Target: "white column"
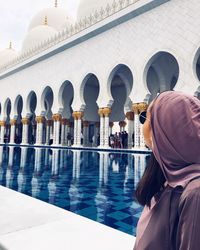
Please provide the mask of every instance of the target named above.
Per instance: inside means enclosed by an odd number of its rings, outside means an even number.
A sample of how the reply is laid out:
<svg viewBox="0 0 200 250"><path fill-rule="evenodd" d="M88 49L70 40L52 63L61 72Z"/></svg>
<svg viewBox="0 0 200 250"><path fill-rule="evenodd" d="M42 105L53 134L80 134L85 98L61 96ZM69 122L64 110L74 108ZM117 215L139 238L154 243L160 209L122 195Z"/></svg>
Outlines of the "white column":
<svg viewBox="0 0 200 250"><path fill-rule="evenodd" d="M43 144L43 123L40 123L38 124L39 128L39 144Z"/></svg>
<svg viewBox="0 0 200 250"><path fill-rule="evenodd" d="M39 145L43 144L43 129L44 117L42 116L37 116L36 119L37 124L36 135L36 145Z"/></svg>
<svg viewBox="0 0 200 250"><path fill-rule="evenodd" d="M59 114L54 114L52 118L53 118L54 122L54 129L53 144L55 145L59 145L60 143L60 131L61 119L61 115Z"/></svg>
<svg viewBox="0 0 200 250"><path fill-rule="evenodd" d="M77 124L78 126L77 120L78 119L74 118L74 143L73 143L75 147L77 144Z"/></svg>
<svg viewBox="0 0 200 250"><path fill-rule="evenodd" d="M46 145L49 145L50 137L50 127L48 124L46 127L46 138L45 142L46 140Z"/></svg>
<svg viewBox="0 0 200 250"><path fill-rule="evenodd" d="M23 118L22 121L23 126L22 124L23 128L22 126L22 144L28 144L28 128L29 124L28 126L29 122L29 119L27 118Z"/></svg>
<svg viewBox="0 0 200 250"><path fill-rule="evenodd" d="M65 117L63 120L62 118L61 125L62 123L61 128L61 145L63 145L67 146L67 127L68 121Z"/></svg>
<svg viewBox="0 0 200 250"><path fill-rule="evenodd" d="M143 132L143 124L140 124L140 148L144 148L145 150L145 144Z"/></svg>
<svg viewBox="0 0 200 250"><path fill-rule="evenodd" d="M104 133L104 147L109 147L109 117L105 117L105 125L104 130L105 128Z"/></svg>
<svg viewBox="0 0 200 250"><path fill-rule="evenodd" d="M135 114L134 125L134 148L139 148L140 144L140 128L139 119L139 115L137 114Z"/></svg>
<svg viewBox="0 0 200 250"><path fill-rule="evenodd" d="M100 147L103 147L104 145L104 134L105 120L103 116L100 116Z"/></svg>
<svg viewBox="0 0 200 250"><path fill-rule="evenodd" d="M79 111L75 111L77 112L73 112L74 122L74 144L73 146L77 147L76 146L80 147L81 145L81 128L82 122L83 112Z"/></svg>
<svg viewBox="0 0 200 250"><path fill-rule="evenodd" d="M54 125L53 134L53 143L54 145L57 140L57 132L56 134L57 128L57 121L54 121Z"/></svg>
<svg viewBox="0 0 200 250"><path fill-rule="evenodd" d="M132 148L133 146L133 137L134 125L134 121L132 120L128 120L128 148Z"/></svg>
<svg viewBox="0 0 200 250"><path fill-rule="evenodd" d="M78 118L77 123L77 146L81 146L81 118Z"/></svg>
<svg viewBox="0 0 200 250"><path fill-rule="evenodd" d="M57 135L57 138L56 145L59 145L60 143L60 132L61 122L60 121L61 120L57 121L57 133L56 131Z"/></svg>
<svg viewBox="0 0 200 250"><path fill-rule="evenodd" d="M4 140L5 130L5 125L6 125L5 121L1 121L0 124L1 128L0 139L0 143L3 144L4 144Z"/></svg>
<svg viewBox="0 0 200 250"><path fill-rule="evenodd" d="M143 133L143 123L142 125L139 121L139 133L140 131L139 138L140 136L139 142L139 146L141 149L145 149L145 143ZM139 113L145 112L147 110L148 104L143 102L142 102L138 104Z"/></svg>
<svg viewBox="0 0 200 250"><path fill-rule="evenodd" d="M65 145L65 136L66 132L65 134L66 126L66 125L62 123L61 128L61 145Z"/></svg>
<svg viewBox="0 0 200 250"><path fill-rule="evenodd" d="M16 120L14 119L10 121L11 127L10 140L10 144L14 144L15 143L15 139L16 125Z"/></svg>
<svg viewBox="0 0 200 250"><path fill-rule="evenodd" d="M133 139L132 137L134 129L134 120L133 122L134 118L134 113L132 112L127 112L126 115L127 120L127 124L128 132L127 130L128 134L128 148L132 148L133 146Z"/></svg>
<svg viewBox="0 0 200 250"><path fill-rule="evenodd" d="M23 130L22 143L24 144L28 144L28 124L23 124Z"/></svg>
<svg viewBox="0 0 200 250"><path fill-rule="evenodd" d="M133 104L132 108L134 112L134 148L137 149L139 148L140 144L140 129L139 114L139 108L138 104Z"/></svg>
<svg viewBox="0 0 200 250"><path fill-rule="evenodd" d="M108 148L109 146L109 116L111 112L111 109L109 108L104 108L104 112L105 120L104 125L105 123L104 132L104 147Z"/></svg>
<svg viewBox="0 0 200 250"><path fill-rule="evenodd" d="M52 120L47 120L46 125L46 137L45 141L46 145L49 145L50 137L52 122Z"/></svg>

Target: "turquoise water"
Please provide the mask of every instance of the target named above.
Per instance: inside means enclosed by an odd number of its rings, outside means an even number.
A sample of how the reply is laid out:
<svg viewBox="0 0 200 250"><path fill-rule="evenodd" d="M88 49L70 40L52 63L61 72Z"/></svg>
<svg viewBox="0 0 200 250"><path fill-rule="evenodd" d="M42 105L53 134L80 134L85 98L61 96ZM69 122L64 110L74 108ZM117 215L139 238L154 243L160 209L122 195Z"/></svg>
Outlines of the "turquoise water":
<svg viewBox="0 0 200 250"><path fill-rule="evenodd" d="M148 156L147 154L115 153L109 152L49 149L41 148L0 147L0 185L4 186L70 211L135 236L136 225L142 211L142 207L135 201L134 192L138 182L144 170Z"/></svg>

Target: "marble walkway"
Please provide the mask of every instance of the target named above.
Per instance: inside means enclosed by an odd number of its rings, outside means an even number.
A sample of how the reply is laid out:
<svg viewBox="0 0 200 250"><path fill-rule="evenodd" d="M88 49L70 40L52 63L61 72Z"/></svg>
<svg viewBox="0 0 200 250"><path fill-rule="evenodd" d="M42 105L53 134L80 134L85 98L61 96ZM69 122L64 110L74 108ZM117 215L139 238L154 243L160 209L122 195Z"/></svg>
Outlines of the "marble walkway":
<svg viewBox="0 0 200 250"><path fill-rule="evenodd" d="M33 198L0 186L0 250L132 250L134 245L135 238L129 235L101 224L54 206Z"/></svg>

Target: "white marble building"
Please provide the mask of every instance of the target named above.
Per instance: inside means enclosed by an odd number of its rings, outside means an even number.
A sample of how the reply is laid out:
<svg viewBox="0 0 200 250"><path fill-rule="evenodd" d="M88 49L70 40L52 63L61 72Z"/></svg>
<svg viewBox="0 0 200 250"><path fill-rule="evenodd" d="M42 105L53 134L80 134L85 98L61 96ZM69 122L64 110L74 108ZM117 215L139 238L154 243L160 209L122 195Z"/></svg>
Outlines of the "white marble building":
<svg viewBox="0 0 200 250"><path fill-rule="evenodd" d="M51 137L54 145L71 145L67 137L68 132L73 135L73 146L81 147L81 133L83 133L83 146L91 146L91 139L95 135L93 146L97 146L97 135L100 134L100 147L109 147L108 139L114 122L119 122L122 130L129 131L128 148L144 148L144 142L141 130L142 126L139 122L138 114L146 109L149 102L160 92L171 89L183 91L200 97L200 35L199 31L200 23L200 0L194 0L89 0L81 0L77 15L77 20L73 20L66 12L57 6L43 10L34 16L31 21L20 52L15 52L12 46L0 52L0 102L1 106L0 123L1 128L0 143L8 142L25 144L34 143L38 145L49 144Z"/></svg>

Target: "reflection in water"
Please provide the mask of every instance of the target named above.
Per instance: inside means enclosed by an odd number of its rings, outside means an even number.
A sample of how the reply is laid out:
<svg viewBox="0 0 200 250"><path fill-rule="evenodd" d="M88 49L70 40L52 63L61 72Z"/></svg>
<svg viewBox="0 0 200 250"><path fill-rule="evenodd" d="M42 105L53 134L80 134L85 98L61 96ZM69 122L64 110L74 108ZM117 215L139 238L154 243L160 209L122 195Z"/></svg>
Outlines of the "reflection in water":
<svg viewBox="0 0 200 250"><path fill-rule="evenodd" d="M132 154L71 150L47 149L40 148L0 147L0 184L52 204L107 225L130 234L135 234L135 228L141 212L142 207L137 204L134 198L134 191L142 175L146 165L146 154Z"/></svg>
<svg viewBox="0 0 200 250"><path fill-rule="evenodd" d="M21 148L21 158L17 180L18 180L18 190L19 192L27 194L31 196L32 192L32 187L31 182L33 174L33 165L34 159L33 161L34 150L31 148ZM20 154L19 155L20 157Z"/></svg>

